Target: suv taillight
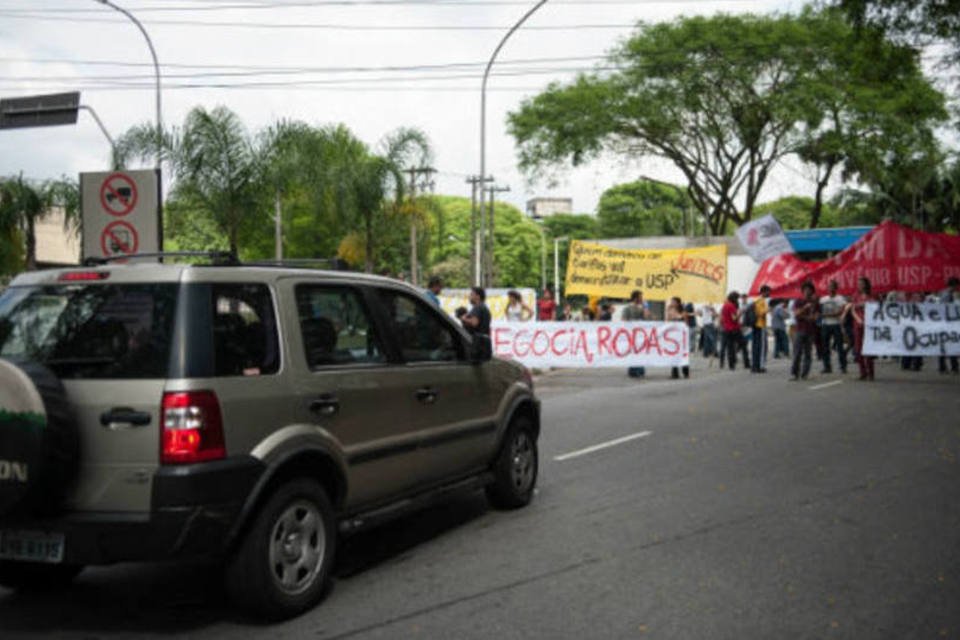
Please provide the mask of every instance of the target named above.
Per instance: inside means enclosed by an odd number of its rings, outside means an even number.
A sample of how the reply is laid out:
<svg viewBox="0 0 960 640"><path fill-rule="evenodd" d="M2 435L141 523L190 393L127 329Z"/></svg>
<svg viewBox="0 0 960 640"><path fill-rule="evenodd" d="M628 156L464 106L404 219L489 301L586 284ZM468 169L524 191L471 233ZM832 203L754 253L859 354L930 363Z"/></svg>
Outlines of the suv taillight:
<svg viewBox="0 0 960 640"><path fill-rule="evenodd" d="M165 392L162 402L161 464L184 464L224 458L226 454L225 449L222 418L219 403L215 394L211 391Z"/></svg>

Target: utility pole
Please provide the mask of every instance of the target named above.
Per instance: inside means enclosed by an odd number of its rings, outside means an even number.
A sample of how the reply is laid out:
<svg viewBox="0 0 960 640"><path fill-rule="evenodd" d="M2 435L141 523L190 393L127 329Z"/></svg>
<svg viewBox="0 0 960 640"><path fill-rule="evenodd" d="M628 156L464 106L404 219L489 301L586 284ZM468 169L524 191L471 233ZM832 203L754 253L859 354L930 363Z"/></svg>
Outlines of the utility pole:
<svg viewBox="0 0 960 640"><path fill-rule="evenodd" d="M494 277L494 256L495 238L494 233L495 227L494 223L495 215L495 198L497 193L510 192L510 186L500 187L494 185L486 189L489 199L488 239L488 248L486 252L485 275L485 281L483 286L488 287L493 283Z"/></svg>
<svg viewBox="0 0 960 640"><path fill-rule="evenodd" d="M426 179L422 181L422 185L428 188L431 184L430 177L436 170L431 167L413 167L405 170L410 179L410 214L411 218L410 223L410 281L414 286L418 285L418 272L419 268L418 259L418 247L415 202L417 187L417 177L421 175L427 175Z"/></svg>
<svg viewBox="0 0 960 640"><path fill-rule="evenodd" d="M471 279L473 286L482 286L484 246L483 238L485 237L484 212L483 201L484 191L483 184L494 181L494 177L469 176L466 181L472 187L471 204ZM480 196L479 209L477 199L478 194Z"/></svg>
<svg viewBox="0 0 960 640"><path fill-rule="evenodd" d="M283 256L282 241L282 220L281 197L281 191L279 187L275 191L275 199L274 203L275 213L275 258L278 262L282 260Z"/></svg>

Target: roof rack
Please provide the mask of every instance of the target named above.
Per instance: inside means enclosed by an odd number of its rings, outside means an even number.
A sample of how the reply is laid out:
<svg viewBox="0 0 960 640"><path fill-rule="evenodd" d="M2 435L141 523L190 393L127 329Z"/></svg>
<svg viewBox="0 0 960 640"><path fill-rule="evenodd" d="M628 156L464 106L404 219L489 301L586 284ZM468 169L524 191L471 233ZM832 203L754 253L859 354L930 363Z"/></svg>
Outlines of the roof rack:
<svg viewBox="0 0 960 640"><path fill-rule="evenodd" d="M102 257L89 257L84 259L83 264L87 266L98 266L122 260L158 258L191 258L196 257L209 258L214 265L239 265L240 263L235 254L229 251L173 251L169 252L152 252L146 253L124 254Z"/></svg>
<svg viewBox="0 0 960 640"><path fill-rule="evenodd" d="M318 266L340 271L347 270L349 268L346 262L340 258L307 258L303 259L271 259L252 261L246 261L242 263L244 266L277 267L301 267Z"/></svg>

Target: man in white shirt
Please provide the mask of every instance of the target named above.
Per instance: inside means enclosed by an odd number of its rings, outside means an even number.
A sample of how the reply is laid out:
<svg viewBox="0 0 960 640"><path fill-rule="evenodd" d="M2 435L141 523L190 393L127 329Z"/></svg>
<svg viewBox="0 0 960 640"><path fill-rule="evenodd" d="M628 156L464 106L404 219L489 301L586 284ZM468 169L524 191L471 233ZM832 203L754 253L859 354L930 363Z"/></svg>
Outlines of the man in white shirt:
<svg viewBox="0 0 960 640"><path fill-rule="evenodd" d="M841 323L841 315L847 302L845 297L837 294L838 286L837 282L832 280L828 286L828 295L820 298L821 321L821 336L823 348L823 373L832 373L831 358L831 351L836 348L841 372L845 374L847 370L846 354Z"/></svg>

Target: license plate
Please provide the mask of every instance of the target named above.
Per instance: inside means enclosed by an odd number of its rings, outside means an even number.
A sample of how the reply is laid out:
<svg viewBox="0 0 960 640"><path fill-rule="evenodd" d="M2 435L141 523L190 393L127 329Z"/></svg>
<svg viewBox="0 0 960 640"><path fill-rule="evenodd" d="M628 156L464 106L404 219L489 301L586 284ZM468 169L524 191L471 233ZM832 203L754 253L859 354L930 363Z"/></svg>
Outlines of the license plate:
<svg viewBox="0 0 960 640"><path fill-rule="evenodd" d="M53 533L30 531L0 531L0 559L15 560L49 563L59 563L63 561L64 547L64 535L60 533Z"/></svg>

